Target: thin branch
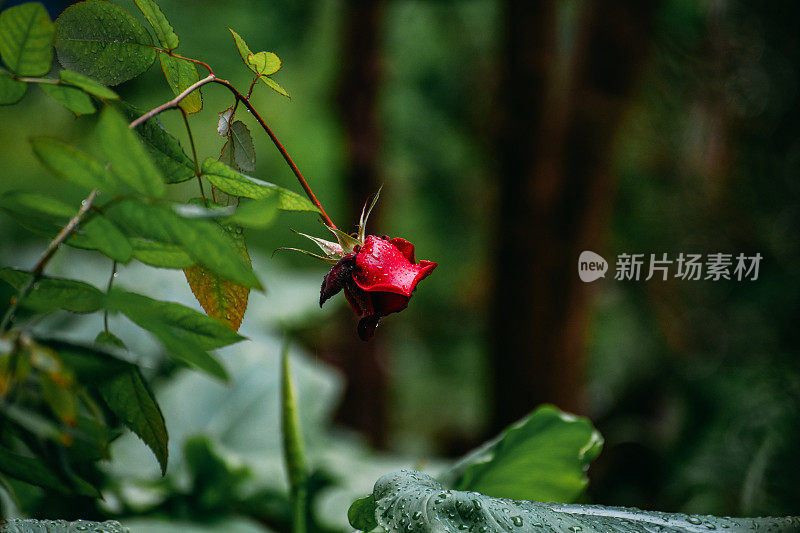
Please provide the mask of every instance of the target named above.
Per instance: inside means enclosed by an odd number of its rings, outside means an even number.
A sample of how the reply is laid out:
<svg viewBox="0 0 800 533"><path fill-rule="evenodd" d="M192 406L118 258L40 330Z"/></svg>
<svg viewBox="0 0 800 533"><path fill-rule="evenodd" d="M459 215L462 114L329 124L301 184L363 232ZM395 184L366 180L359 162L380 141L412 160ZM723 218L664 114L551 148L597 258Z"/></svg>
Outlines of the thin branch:
<svg viewBox="0 0 800 533"><path fill-rule="evenodd" d="M190 86L173 99L155 108L136 119L129 125L132 130L147 120L169 109L177 107L183 99L187 97L195 90L208 83L215 81L216 79L214 75L210 74L209 76L198 81Z"/></svg>
<svg viewBox="0 0 800 533"><path fill-rule="evenodd" d="M12 74L12 79L19 81L27 82L32 83L57 84L61 84L61 80L53 78L31 77L25 77Z"/></svg>
<svg viewBox="0 0 800 533"><path fill-rule="evenodd" d="M194 140L191 128L188 119L188 114L183 108L179 107L187 132L192 151L195 170L195 175L197 179L204 205L208 208L208 203L204 191L198 159Z"/></svg>
<svg viewBox="0 0 800 533"><path fill-rule="evenodd" d="M31 276L27 283L22 287L17 296L5 314L0 325L0 333L4 333L9 330L14 317L22 301L41 277L45 268L55 253L66 240L78 227L91 208L92 204L96 197L98 190L94 188L82 203L81 207L76 214L59 233L56 237L49 245L41 257L30 271Z"/></svg>
<svg viewBox="0 0 800 533"><path fill-rule="evenodd" d="M278 149L286 162L289 166L310 200L319 210L325 224L331 228L336 229L336 226L327 214L308 184L299 169L283 146L261 116L251 104L247 98L243 95L229 82L223 79L215 78L209 81L227 87L235 96L251 113L256 119Z"/></svg>
<svg viewBox="0 0 800 533"><path fill-rule="evenodd" d="M195 59L186 57L178 54L170 50L166 50L158 48L158 49L166 53L170 56L179 59L185 60L193 63L198 64L206 68L211 76L214 76L214 73L211 67L206 63L200 60Z"/></svg>
<svg viewBox="0 0 800 533"><path fill-rule="evenodd" d="M112 266L112 270L107 286L106 293L110 292L117 274L117 268L118 264L116 260L113 260ZM110 334L108 323L108 309L105 309L103 318L104 322L104 330L106 334Z"/></svg>
<svg viewBox="0 0 800 533"><path fill-rule="evenodd" d="M256 119L275 145L294 174L309 199L319 210L325 224L332 229L338 228L327 214L300 171L286 150L260 115L245 96L238 91L229 81L217 78L212 74L200 80L189 87L173 99L153 109L132 122L129 127L134 128L149 119L169 109L177 107L190 93L208 83L216 83L224 86L230 90L237 100L243 104Z"/></svg>
<svg viewBox="0 0 800 533"><path fill-rule="evenodd" d="M233 123L236 112L238 108L239 103L239 99L236 97L234 106L230 116L228 120L229 125ZM245 99L249 101L250 98L255 85L259 78L258 74L252 81Z"/></svg>

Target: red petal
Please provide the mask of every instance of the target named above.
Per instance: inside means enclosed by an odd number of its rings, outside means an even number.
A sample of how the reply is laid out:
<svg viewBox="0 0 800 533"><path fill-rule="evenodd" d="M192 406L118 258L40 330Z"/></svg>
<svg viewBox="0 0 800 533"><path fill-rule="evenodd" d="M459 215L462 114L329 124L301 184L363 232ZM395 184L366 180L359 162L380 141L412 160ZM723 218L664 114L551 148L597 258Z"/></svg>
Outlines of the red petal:
<svg viewBox="0 0 800 533"><path fill-rule="evenodd" d="M410 297L418 282L429 275L437 265L428 261L423 261L418 264L412 264L400 249L389 241L383 240L371 235L366 238L364 246L360 249L356 256L356 269L353 275L355 282L361 289L371 292L389 292ZM401 245L407 251L413 247L409 242L409 246Z"/></svg>
<svg viewBox="0 0 800 533"><path fill-rule="evenodd" d="M355 254L349 254L333 266L323 279L320 294L320 307L330 298L336 294L352 280L352 275L355 268Z"/></svg>
<svg viewBox="0 0 800 533"><path fill-rule="evenodd" d="M357 316L373 315L374 311L373 300L370 294L360 288L351 281L350 283L345 286L344 292L347 300Z"/></svg>
<svg viewBox="0 0 800 533"><path fill-rule="evenodd" d="M408 305L410 298L404 295L386 292L371 292L374 310L374 314L380 317L404 310Z"/></svg>
<svg viewBox="0 0 800 533"><path fill-rule="evenodd" d="M413 264L415 263L414 252L414 245L408 241L402 238L394 238L389 241L392 244L406 257L409 262Z"/></svg>

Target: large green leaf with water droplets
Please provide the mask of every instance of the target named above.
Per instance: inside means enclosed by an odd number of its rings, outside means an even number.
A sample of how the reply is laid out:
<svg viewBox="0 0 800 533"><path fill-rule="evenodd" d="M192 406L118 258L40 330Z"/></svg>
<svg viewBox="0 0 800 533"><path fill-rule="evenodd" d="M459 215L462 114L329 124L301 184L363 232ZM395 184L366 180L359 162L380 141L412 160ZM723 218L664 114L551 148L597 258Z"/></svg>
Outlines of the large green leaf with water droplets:
<svg viewBox="0 0 800 533"><path fill-rule="evenodd" d="M126 530L117 521L93 522L81 520L70 522L63 520L41 520L19 519L8 519L0 527L0 533L92 533L96 532L113 533L125 533Z"/></svg>
<svg viewBox="0 0 800 533"><path fill-rule="evenodd" d="M557 502L574 502L584 491L588 483L586 471L590 462L596 458L602 447L603 439L588 419L564 413L552 405L545 405L538 408L527 417L503 431L498 437L468 455L440 480L449 485L461 490L470 490L497 497Z"/></svg>
<svg viewBox="0 0 800 533"><path fill-rule="evenodd" d="M724 518L705 515L691 515L644 511L634 508L608 507L592 505L563 504L494 498L475 492L447 490L437 481L422 472L400 471L382 476L376 483L373 492L375 521L388 532L449 532L467 531L477 533L560 533L569 532L592 533L706 533L711 529L731 532L764 531L791 533L800 530L800 517L766 518ZM358 500L363 508L365 501Z"/></svg>
<svg viewBox="0 0 800 533"><path fill-rule="evenodd" d="M0 13L0 56L10 70L21 76L40 76L45 74L49 71L52 60L52 49L54 29L51 20L42 4L38 3L25 3L5 10Z"/></svg>
<svg viewBox="0 0 800 533"><path fill-rule="evenodd" d="M86 0L68 8L56 19L56 30L55 45L59 61L64 67L90 77L104 85L115 85L136 77L147 69L154 62L156 55L151 37L143 25L124 9L110 2L95 0Z"/></svg>

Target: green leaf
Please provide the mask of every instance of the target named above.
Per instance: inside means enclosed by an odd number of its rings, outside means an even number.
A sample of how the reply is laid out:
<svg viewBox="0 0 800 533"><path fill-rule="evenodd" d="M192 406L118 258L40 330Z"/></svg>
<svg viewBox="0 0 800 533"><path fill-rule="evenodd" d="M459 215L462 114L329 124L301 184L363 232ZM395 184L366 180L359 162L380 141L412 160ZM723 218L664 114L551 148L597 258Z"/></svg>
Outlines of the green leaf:
<svg viewBox="0 0 800 533"><path fill-rule="evenodd" d="M94 80L71 70L64 69L59 72L60 79L63 83L77 87L90 94L102 99L118 100L119 96L114 91Z"/></svg>
<svg viewBox="0 0 800 533"><path fill-rule="evenodd" d="M602 447L603 439L588 419L565 413L550 405L544 405L535 410L531 415L511 426L495 439L473 452L464 459L442 480L460 490L472 490L495 497L557 502L573 502L583 493L588 483L586 471L590 462L596 458Z"/></svg>
<svg viewBox="0 0 800 533"><path fill-rule="evenodd" d="M142 376L138 368L132 367L129 371L96 384L105 402L114 415L138 436L153 452L161 466L162 476L166 473L168 458L168 435L163 415L157 403L154 395Z"/></svg>
<svg viewBox="0 0 800 533"><path fill-rule="evenodd" d="M281 426L283 438L283 449L290 486L290 497L292 508L292 518L294 530L304 532L307 507L307 486L308 470L305 452L305 448L299 420L299 411L293 387L289 358L288 342L284 343L281 370Z"/></svg>
<svg viewBox="0 0 800 533"><path fill-rule="evenodd" d="M199 265L193 265L183 271L194 295L205 311L207 315L216 319L234 331L239 331L248 303L250 288L234 283L211 272ZM242 228L233 226L223 226L224 230L230 235L237 248L241 257L249 264L251 263Z"/></svg>
<svg viewBox="0 0 800 533"><path fill-rule="evenodd" d="M195 435L186 440L183 447L183 451L189 472L193 474L193 494L203 501L205 508L212 509L219 509L229 507L236 501L234 496L242 492L242 485L252 477L252 471L240 461L232 460L230 453L226 453L219 445L205 435Z"/></svg>
<svg viewBox="0 0 800 533"><path fill-rule="evenodd" d="M96 129L96 135L107 159L111 164L111 171L118 177L136 191L151 197L162 197L165 191L165 186L159 171L152 162L137 135L130 129L120 113L108 106L102 113Z"/></svg>
<svg viewBox="0 0 800 533"><path fill-rule="evenodd" d="M0 56L10 70L21 76L40 76L45 74L50 70L53 54L53 43L54 27L43 5L39 3L25 3L0 12Z"/></svg>
<svg viewBox="0 0 800 533"><path fill-rule="evenodd" d="M143 263L156 267L162 268L183 269L193 265L196 262L178 246L161 242L147 240L139 238L134 238L129 240L133 247L133 257Z"/></svg>
<svg viewBox="0 0 800 533"><path fill-rule="evenodd" d="M50 84L44 83L40 85L43 91L63 106L77 115L90 114L94 113L96 109L87 93L77 88L59 84Z"/></svg>
<svg viewBox="0 0 800 533"><path fill-rule="evenodd" d="M269 87L276 92L288 98L291 98L290 94L279 84L271 78L263 75L258 77Z"/></svg>
<svg viewBox="0 0 800 533"><path fill-rule="evenodd" d="M42 398L59 421L68 426L77 426L77 399L74 389L55 383L48 374L41 374L39 381Z"/></svg>
<svg viewBox="0 0 800 533"><path fill-rule="evenodd" d="M375 514L377 506L374 499L374 496L371 494L365 497L355 500L348 510L348 520L351 526L357 530L366 531L371 531L379 526L375 518Z"/></svg>
<svg viewBox="0 0 800 533"><path fill-rule="evenodd" d="M151 66L156 56L151 37L143 25L124 9L110 2L98 0L87 0L68 7L56 20L55 46L60 63L66 68L90 77L105 85L115 85L136 77Z"/></svg>
<svg viewBox="0 0 800 533"><path fill-rule="evenodd" d="M246 42L240 35L229 27L228 28L232 35L236 46L240 56L243 62L247 67L255 72L254 68L248 61L249 56L253 55Z"/></svg>
<svg viewBox="0 0 800 533"><path fill-rule="evenodd" d="M82 225L81 229L87 240L91 248L99 251L108 257L122 263L126 263L130 261L134 250L126 237L116 225L104 216L98 214Z"/></svg>
<svg viewBox="0 0 800 533"><path fill-rule="evenodd" d="M161 53L159 57L162 70L167 81L174 94L178 95L200 79L195 64L186 60L177 58ZM184 109L187 113L195 113L201 110L203 104L201 90L198 88L192 92L179 103L180 107Z"/></svg>
<svg viewBox="0 0 800 533"><path fill-rule="evenodd" d="M66 522L63 520L45 520L23 519L14 518L6 520L0 528L0 533L38 533L42 532L53 533L78 533L95 532L116 533L125 533L127 530L121 526L119 522L115 521L95 522L80 520L72 522Z"/></svg>
<svg viewBox="0 0 800 533"><path fill-rule="evenodd" d="M252 172L255 170L256 156L254 143L250 132L246 125L241 121L236 120L232 123L230 127L229 137L232 144L234 160L237 167L244 172Z"/></svg>
<svg viewBox="0 0 800 533"><path fill-rule="evenodd" d="M208 158L203 162L202 172L212 184L224 192L231 195L255 199L265 199L277 195L279 202L279 209L290 211L309 211L318 212L317 208L309 201L298 194L273 184L266 182L241 174L227 165L212 158Z"/></svg>
<svg viewBox="0 0 800 533"><path fill-rule="evenodd" d="M78 313L88 313L95 312L103 308L105 297L104 293L89 284L75 280L45 277L35 283L33 289L22 301L23 306L38 312L48 312L60 309ZM19 291L28 283L31 274L27 272L3 267L0 271L0 278Z"/></svg>
<svg viewBox="0 0 800 533"><path fill-rule="evenodd" d="M146 121L138 127L138 133L143 141L155 164L163 173L168 183L178 183L193 178L195 169L193 161L186 155L177 139L164 130L156 117Z"/></svg>
<svg viewBox="0 0 800 533"><path fill-rule="evenodd" d="M244 338L231 330L216 320L200 312L177 303L160 301L138 294L115 288L108 294L109 304L109 309L123 313L136 323L156 321L162 326L183 331L189 338L204 350L211 350L223 347L240 341Z"/></svg>
<svg viewBox="0 0 800 533"><path fill-rule="evenodd" d="M94 341L95 345L103 346L103 345L121 349L127 349L123 341L111 333L106 331L101 331L97 336Z"/></svg>
<svg viewBox="0 0 800 533"><path fill-rule="evenodd" d="M218 224L208 220L187 218L180 216L168 208L132 200L126 200L117 203L106 210L106 214L130 235L141 237L163 243L180 246L195 262L232 281L250 287L261 289L261 285L248 262L241 257L233 241Z"/></svg>
<svg viewBox="0 0 800 533"><path fill-rule="evenodd" d="M376 504L375 517L378 525L388 532L407 532L410 525L414 531L453 531L543 533L579 532L584 533L648 533L652 532L669 533L707 532L711 529L736 532L760 529L779 532L797 531L800 527L800 517L770 518L724 518L705 515L691 515L642 511L638 509L589 505L564 504L494 498L477 493L447 490L438 482L429 476L418 472L400 471L382 477L376 482L373 493Z"/></svg>
<svg viewBox="0 0 800 533"><path fill-rule="evenodd" d="M21 100L27 91L27 83L13 79L7 71L0 69L0 105L11 105Z"/></svg>
<svg viewBox="0 0 800 533"><path fill-rule="evenodd" d="M38 342L54 351L69 370L73 372L79 382L96 384L112 379L129 372L137 367L133 364L118 357L119 350L109 346L87 346L57 339L44 339L38 338Z"/></svg>
<svg viewBox="0 0 800 533"><path fill-rule="evenodd" d="M134 0L137 6L150 24L161 46L169 50L175 50L179 45L179 39L172 26L167 19L158 5L153 0Z"/></svg>
<svg viewBox="0 0 800 533"><path fill-rule="evenodd" d="M0 196L0 206L11 212L34 212L55 217L69 219L77 212L77 208L70 205L57 199L36 193L21 191L8 191Z"/></svg>
<svg viewBox="0 0 800 533"><path fill-rule="evenodd" d="M269 76L280 70L282 63L278 56L272 52L261 51L261 52L248 54L246 62L256 74Z"/></svg>
<svg viewBox="0 0 800 533"><path fill-rule="evenodd" d="M279 200L276 196L262 200L250 200L242 202L237 208L234 214L226 219L226 223L233 223L247 228L262 229L269 227L275 219L278 213Z"/></svg>
<svg viewBox="0 0 800 533"><path fill-rule="evenodd" d="M70 492L67 485L41 461L35 458L21 455L13 452L4 447L0 447L0 471L9 476L31 484L47 488L66 494ZM7 524L0 528L0 532L6 531Z"/></svg>
<svg viewBox="0 0 800 533"><path fill-rule="evenodd" d="M136 324L152 333L163 344L170 356L220 379L227 379L226 372L220 363L206 351L237 342L243 338L216 320L194 310L176 303L157 301L144 296L114 288L108 295L110 309L124 314Z"/></svg>
<svg viewBox="0 0 800 533"><path fill-rule="evenodd" d="M46 167L57 177L89 189L97 189L116 194L123 194L129 192L129 187L120 180L94 158L86 153L59 140L48 138L34 138L31 142L35 154Z"/></svg>
<svg viewBox="0 0 800 533"><path fill-rule="evenodd" d="M268 79L266 76L273 74L281 68L282 63L278 56L274 53L263 51L256 53L252 52L243 38L236 32L230 28L228 28L231 33L240 56L244 64L257 75L261 76L264 81ZM279 92L288 96L282 89Z"/></svg>

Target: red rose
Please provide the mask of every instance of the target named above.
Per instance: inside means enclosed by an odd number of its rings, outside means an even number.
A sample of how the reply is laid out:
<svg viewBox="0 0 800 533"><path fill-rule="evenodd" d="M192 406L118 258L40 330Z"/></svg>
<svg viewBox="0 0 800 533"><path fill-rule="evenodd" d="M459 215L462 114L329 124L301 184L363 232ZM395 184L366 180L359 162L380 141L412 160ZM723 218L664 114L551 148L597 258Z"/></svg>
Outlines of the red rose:
<svg viewBox="0 0 800 533"><path fill-rule="evenodd" d="M321 256L307 251L294 248L283 248L304 253L333 265L323 280L320 296L320 305L342 290L355 313L361 317L358 327L359 337L365 341L372 337L381 317L405 309L416 286L436 268L437 263L423 260L416 264L414 256L414 245L402 238L377 237L373 235L366 235L366 221L380 194L380 189L363 209L355 236L343 232L331 224L326 225L336 238L336 243L300 233L303 236L315 242L325 255Z"/></svg>
<svg viewBox="0 0 800 533"><path fill-rule="evenodd" d="M362 317L358 326L358 332L361 339L366 340L372 337L380 319L384 316L405 309L417 284L436 268L437 263L423 260L415 264L414 245L402 238L387 239L369 235L364 241L363 246L357 246L334 265L323 280L320 297L320 305L343 289L347 299L356 314Z"/></svg>

